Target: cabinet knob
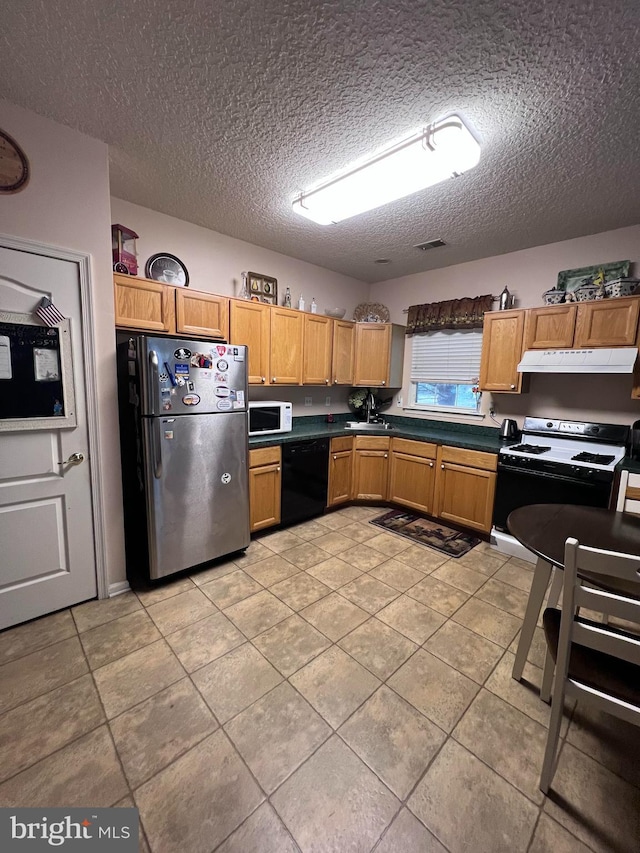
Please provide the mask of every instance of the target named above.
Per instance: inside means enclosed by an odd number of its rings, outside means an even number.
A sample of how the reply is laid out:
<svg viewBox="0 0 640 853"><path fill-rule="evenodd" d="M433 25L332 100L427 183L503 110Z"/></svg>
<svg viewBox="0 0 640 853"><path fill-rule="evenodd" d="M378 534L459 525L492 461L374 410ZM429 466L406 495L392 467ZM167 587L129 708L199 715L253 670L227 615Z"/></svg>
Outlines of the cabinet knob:
<svg viewBox="0 0 640 853"><path fill-rule="evenodd" d="M511 390L515 390L516 386L515 384L511 384L510 386Z"/></svg>
<svg viewBox="0 0 640 853"><path fill-rule="evenodd" d="M336 379L334 379L333 384L336 385L338 384L338 380Z"/></svg>
<svg viewBox="0 0 640 853"><path fill-rule="evenodd" d="M328 378L326 379L325 380L325 384L328 385L330 381Z"/></svg>
<svg viewBox="0 0 640 853"><path fill-rule="evenodd" d="M333 457L334 462L335 461L337 460L337 456L335 454Z"/></svg>
<svg viewBox="0 0 640 853"><path fill-rule="evenodd" d="M276 383L277 379L275 376L273 377L272 378L272 382L275 383Z"/></svg>
<svg viewBox="0 0 640 853"><path fill-rule="evenodd" d="M445 465L443 464L441 464L441 469L443 470L445 469Z"/></svg>
<svg viewBox="0 0 640 853"><path fill-rule="evenodd" d="M433 468L434 467L434 463L432 462L430 462L429 465L429 467Z"/></svg>
<svg viewBox="0 0 640 853"><path fill-rule="evenodd" d="M388 459L388 455L386 452L384 455L385 460L387 457Z"/></svg>
<svg viewBox="0 0 640 853"><path fill-rule="evenodd" d="M381 382L381 386L382 385L384 386L386 383L384 380Z"/></svg>
<svg viewBox="0 0 640 853"><path fill-rule="evenodd" d="M277 466L276 471L279 472L280 472L281 469L280 466Z"/></svg>
<svg viewBox="0 0 640 853"><path fill-rule="evenodd" d="M267 377L263 376L261 378L261 382L263 385L266 381L266 378Z"/></svg>

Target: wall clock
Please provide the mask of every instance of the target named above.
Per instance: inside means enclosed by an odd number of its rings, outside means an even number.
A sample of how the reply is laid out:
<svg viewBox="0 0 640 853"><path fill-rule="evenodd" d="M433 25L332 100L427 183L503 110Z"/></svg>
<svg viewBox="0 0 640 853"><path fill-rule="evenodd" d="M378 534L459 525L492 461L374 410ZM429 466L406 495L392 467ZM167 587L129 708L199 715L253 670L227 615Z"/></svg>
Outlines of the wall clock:
<svg viewBox="0 0 640 853"><path fill-rule="evenodd" d="M8 134L0 129L0 193L6 194L18 192L28 183L30 171L28 161L25 154L14 139Z"/></svg>

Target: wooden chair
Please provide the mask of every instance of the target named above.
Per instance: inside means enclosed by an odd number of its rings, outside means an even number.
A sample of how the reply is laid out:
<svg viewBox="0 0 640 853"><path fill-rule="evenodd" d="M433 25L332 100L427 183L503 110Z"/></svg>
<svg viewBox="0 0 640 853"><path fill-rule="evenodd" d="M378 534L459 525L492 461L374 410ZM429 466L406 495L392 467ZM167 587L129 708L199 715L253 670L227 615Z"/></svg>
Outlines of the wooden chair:
<svg viewBox="0 0 640 853"><path fill-rule="evenodd" d="M628 471L624 470L621 472L616 509L618 511L640 514L640 474L631 473Z"/></svg>
<svg viewBox="0 0 640 853"><path fill-rule="evenodd" d="M590 703L599 709L640 726L640 637L605 624L585 619L577 615L577 608L583 607L607 616L614 616L640 625L640 601L607 591L582 585L578 576L578 571L588 571L613 579L638 582L640 592L640 556L628 555L581 546L575 538L566 541L563 592L563 609L547 608L542 619L549 653L556 662L556 672L552 698L552 710L539 788L547 794L555 771L555 758L566 695Z"/></svg>

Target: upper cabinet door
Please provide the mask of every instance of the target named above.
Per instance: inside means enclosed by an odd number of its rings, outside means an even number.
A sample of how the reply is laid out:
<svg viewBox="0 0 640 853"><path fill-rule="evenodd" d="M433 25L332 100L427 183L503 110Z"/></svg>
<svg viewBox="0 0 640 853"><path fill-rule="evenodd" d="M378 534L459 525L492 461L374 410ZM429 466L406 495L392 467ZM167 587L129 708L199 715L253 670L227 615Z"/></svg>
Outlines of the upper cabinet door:
<svg viewBox="0 0 640 853"><path fill-rule="evenodd" d="M278 385L302 385L302 358L303 352L304 314L298 310L276 307L270 307L271 327L271 367L269 375L271 384Z"/></svg>
<svg viewBox="0 0 640 853"><path fill-rule="evenodd" d="M304 325L303 384L329 385L331 380L332 348L332 325L333 321L329 318L312 314L304 314Z"/></svg>
<svg viewBox="0 0 640 853"><path fill-rule="evenodd" d="M586 302L578 305L575 338L574 346L578 348L628 346L635 346L640 302L636 297L623 298Z"/></svg>
<svg viewBox="0 0 640 853"><path fill-rule="evenodd" d="M248 349L248 384L269 385L270 338L270 306L255 302L230 299L230 343L238 345L246 345Z"/></svg>
<svg viewBox="0 0 640 853"><path fill-rule="evenodd" d="M228 340L229 336L229 299L224 297L191 290L187 288L175 288L176 306L176 333L181 334L217 338Z"/></svg>
<svg viewBox="0 0 640 853"><path fill-rule="evenodd" d="M386 386L389 382L390 352L392 324L358 323L356 327L356 348L354 386Z"/></svg>
<svg viewBox="0 0 640 853"><path fill-rule="evenodd" d="M524 310L508 310L488 313L484 314L483 339L480 376L480 386L481 390L511 393L519 393L522 385L522 374L518 373L517 366L521 358L525 315Z"/></svg>
<svg viewBox="0 0 640 853"><path fill-rule="evenodd" d="M156 281L124 275L114 274L115 302L115 323L117 327L152 331L164 333L175 333L175 288Z"/></svg>
<svg viewBox="0 0 640 853"><path fill-rule="evenodd" d="M336 385L354 385L354 367L356 327L354 323L341 320L335 320L333 326L332 382Z"/></svg>
<svg viewBox="0 0 640 853"><path fill-rule="evenodd" d="M576 320L577 304L551 306L526 310L524 341L524 350L537 349L554 349L571 348L573 345Z"/></svg>

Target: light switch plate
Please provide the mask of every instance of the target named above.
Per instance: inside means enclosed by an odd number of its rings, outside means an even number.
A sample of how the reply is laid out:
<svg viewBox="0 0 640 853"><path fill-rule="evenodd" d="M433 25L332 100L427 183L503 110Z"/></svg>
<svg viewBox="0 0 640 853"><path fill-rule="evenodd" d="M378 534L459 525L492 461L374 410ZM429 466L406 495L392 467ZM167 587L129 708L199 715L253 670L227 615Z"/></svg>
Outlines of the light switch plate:
<svg viewBox="0 0 640 853"><path fill-rule="evenodd" d="M312 405L312 397L310 396L305 396L305 400L304 403L305 407L311 407Z"/></svg>

